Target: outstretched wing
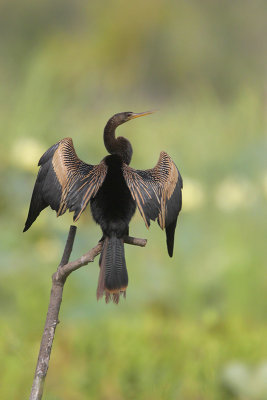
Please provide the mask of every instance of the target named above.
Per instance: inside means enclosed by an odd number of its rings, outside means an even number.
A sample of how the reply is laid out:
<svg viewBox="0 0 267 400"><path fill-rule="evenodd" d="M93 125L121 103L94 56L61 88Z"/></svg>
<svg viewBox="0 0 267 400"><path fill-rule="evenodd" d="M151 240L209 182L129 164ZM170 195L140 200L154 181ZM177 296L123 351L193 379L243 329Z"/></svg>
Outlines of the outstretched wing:
<svg viewBox="0 0 267 400"><path fill-rule="evenodd" d="M105 179L107 167L103 161L98 165L90 165L83 162L78 158L74 149L72 139L66 138L60 141L47 150L41 158L38 164L40 167L34 188L32 196L28 215L24 230L27 231L43 209L48 206L57 211L57 216L64 214L67 209L74 212L74 221L78 220L87 205L90 198L94 197Z"/></svg>
<svg viewBox="0 0 267 400"><path fill-rule="evenodd" d="M182 193L183 181L178 169L168 154L162 151L157 164L153 169L145 170L136 170L123 163L123 172L125 180L144 220L147 228L150 226L150 220L157 220L161 228L166 230L166 234L168 253L171 258L173 254L174 236L178 215L182 206Z"/></svg>

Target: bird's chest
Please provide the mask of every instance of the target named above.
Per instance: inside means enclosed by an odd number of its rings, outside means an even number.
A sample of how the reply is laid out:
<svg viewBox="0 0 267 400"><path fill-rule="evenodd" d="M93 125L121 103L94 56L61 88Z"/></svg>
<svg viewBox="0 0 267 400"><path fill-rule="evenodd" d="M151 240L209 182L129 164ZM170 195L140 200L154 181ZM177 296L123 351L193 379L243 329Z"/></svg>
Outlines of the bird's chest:
<svg viewBox="0 0 267 400"><path fill-rule="evenodd" d="M105 207L111 208L116 207L122 207L127 206L130 199L131 199L131 195L127 185L124 179L123 174L121 169L109 169L107 173L106 177L96 197L97 200Z"/></svg>
<svg viewBox="0 0 267 400"><path fill-rule="evenodd" d="M100 219L111 220L121 219L126 220L130 220L135 211L136 206L129 189L125 181L122 170L120 165L110 165L108 169L106 177L102 185L94 199L91 200L91 208L93 216L98 223Z"/></svg>

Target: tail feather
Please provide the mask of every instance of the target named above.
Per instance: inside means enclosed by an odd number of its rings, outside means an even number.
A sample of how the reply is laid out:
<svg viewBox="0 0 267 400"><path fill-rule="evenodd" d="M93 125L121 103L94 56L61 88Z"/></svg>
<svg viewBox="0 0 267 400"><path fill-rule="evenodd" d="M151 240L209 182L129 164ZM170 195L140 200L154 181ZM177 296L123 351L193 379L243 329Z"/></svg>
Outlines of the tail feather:
<svg viewBox="0 0 267 400"><path fill-rule="evenodd" d="M25 225L23 232L25 232L30 228L32 224L36 219L39 216L40 212L48 206L48 204L44 199L42 193L42 185L47 173L47 166L42 166L38 173L38 174L32 195L30 206L27 219Z"/></svg>
<svg viewBox="0 0 267 400"><path fill-rule="evenodd" d="M166 227L166 237L168 253L171 258L173 255L174 242L175 230L177 221L177 217L172 223L167 226Z"/></svg>
<svg viewBox="0 0 267 400"><path fill-rule="evenodd" d="M100 270L97 293L97 300L105 294L106 302L109 302L111 298L115 303L118 303L121 294L126 295L126 289L128 285L128 277L125 258L124 248L124 244L123 239L119 238L115 236L105 238L99 262L100 266Z"/></svg>

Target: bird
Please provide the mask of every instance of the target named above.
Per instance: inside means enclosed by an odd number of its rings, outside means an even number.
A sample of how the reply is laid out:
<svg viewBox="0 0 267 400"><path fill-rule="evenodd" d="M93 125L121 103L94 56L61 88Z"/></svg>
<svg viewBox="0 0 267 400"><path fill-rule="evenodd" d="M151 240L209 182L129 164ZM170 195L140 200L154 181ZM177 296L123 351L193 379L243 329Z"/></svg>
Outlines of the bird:
<svg viewBox="0 0 267 400"><path fill-rule="evenodd" d="M130 141L122 136L116 137L115 132L119 126L133 119L151 114L155 111L147 111L142 113L126 112L118 113L112 116L105 125L103 137L105 147L108 153L98 165L87 164L79 159L74 148L72 139L68 137L61 140L52 146L43 154L38 163L39 169L32 195L28 214L23 232L27 232L42 210L49 206L57 212L57 217L62 215L68 210L74 212L73 221L77 221L90 202L92 218L102 229L102 239L103 244L99 261L100 270L97 291L97 299L105 296L106 302L112 301L118 304L121 294L125 297L128 284L128 274L126 266L123 238L129 234L129 224L137 207L148 229L152 220L157 221L162 230L166 231L167 248L169 256L173 257L174 238L178 215L182 207L182 196L183 180L177 167L170 157L165 151L161 151L158 162L154 168L145 170L138 170L129 166L132 158L133 150Z"/></svg>

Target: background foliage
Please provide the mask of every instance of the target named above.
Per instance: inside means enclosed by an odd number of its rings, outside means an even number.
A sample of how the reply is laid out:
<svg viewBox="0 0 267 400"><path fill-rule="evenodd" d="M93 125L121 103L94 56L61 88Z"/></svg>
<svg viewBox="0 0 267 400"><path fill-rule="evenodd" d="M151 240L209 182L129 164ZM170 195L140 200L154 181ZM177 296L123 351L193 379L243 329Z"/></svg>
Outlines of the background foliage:
<svg viewBox="0 0 267 400"><path fill-rule="evenodd" d="M133 167L146 169L154 166L161 150L167 151L177 163L184 178L184 207L180 217L173 260L167 257L164 235L155 224L147 232L140 216L136 215L131 226L132 235L149 238L145 249L128 246L126 250L130 283L126 299L117 306L96 302L95 294L98 274L97 262L74 273L67 283L44 395L47 400L179 399L218 400L231 399L262 400L267 398L266 253L267 182L266 147L266 5L264 1L177 1L167 0L88 2L66 0L12 1L2 0L0 4L0 66L1 80L0 103L1 144L0 151L1 212L0 347L0 399L22 399L29 395L51 284L51 276L60 259L71 218L68 213L58 220L51 211L45 210L27 234L22 233L37 169L37 161L46 149L63 137L72 136L79 157L90 163L98 163L106 153L102 141L104 123L115 112L131 110L137 112L155 108L161 111L152 116L127 123L118 130L130 139L134 148ZM101 235L87 211L79 221L73 259L93 246Z"/></svg>

